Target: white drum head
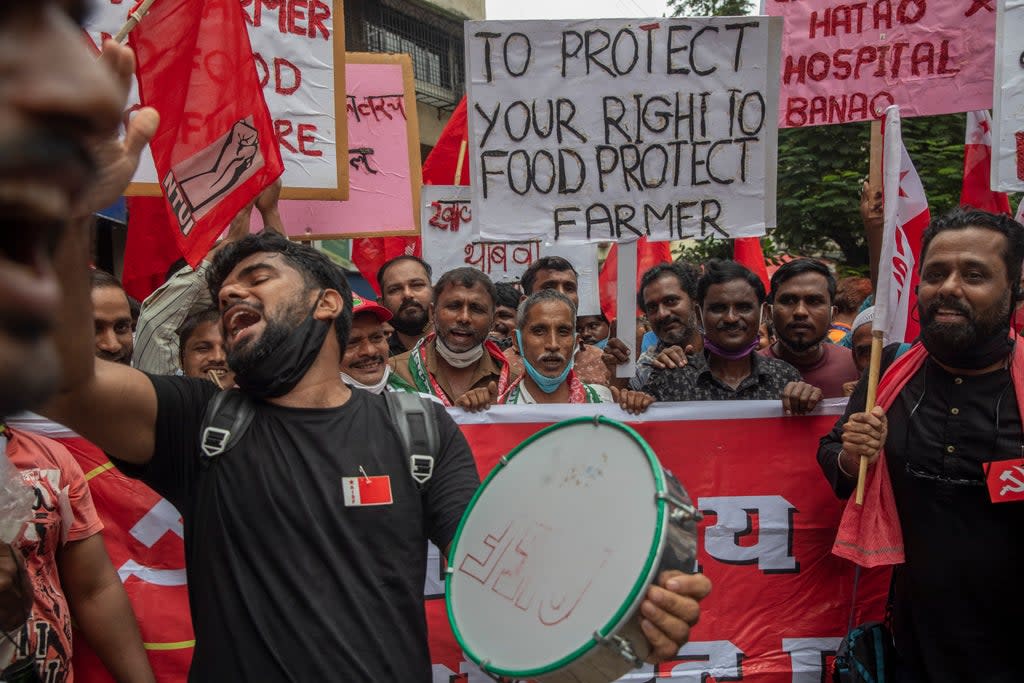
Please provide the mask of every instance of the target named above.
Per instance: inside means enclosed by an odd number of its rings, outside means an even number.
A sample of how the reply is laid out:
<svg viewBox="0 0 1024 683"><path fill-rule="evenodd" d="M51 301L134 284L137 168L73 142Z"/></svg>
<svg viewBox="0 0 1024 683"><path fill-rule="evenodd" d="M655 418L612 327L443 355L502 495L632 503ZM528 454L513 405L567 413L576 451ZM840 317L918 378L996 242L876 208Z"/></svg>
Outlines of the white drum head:
<svg viewBox="0 0 1024 683"><path fill-rule="evenodd" d="M454 633L469 658L494 674L514 678L530 678L559 670L596 646L593 633L611 634L642 599L659 563L667 511L657 495L666 489L661 467L647 444L629 427L605 418L577 418L548 427L522 444L488 477L467 509L452 547L446 599Z"/></svg>

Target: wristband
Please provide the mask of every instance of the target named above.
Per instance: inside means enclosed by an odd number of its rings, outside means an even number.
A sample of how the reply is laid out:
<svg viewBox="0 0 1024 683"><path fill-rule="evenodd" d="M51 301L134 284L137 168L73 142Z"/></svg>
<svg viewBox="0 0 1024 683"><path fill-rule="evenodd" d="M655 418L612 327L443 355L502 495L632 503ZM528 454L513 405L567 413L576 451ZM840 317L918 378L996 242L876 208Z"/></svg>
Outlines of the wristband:
<svg viewBox="0 0 1024 683"><path fill-rule="evenodd" d="M848 478L855 478L855 475L849 474L842 466L842 457L846 451L841 448L837 455L837 466L840 472Z"/></svg>

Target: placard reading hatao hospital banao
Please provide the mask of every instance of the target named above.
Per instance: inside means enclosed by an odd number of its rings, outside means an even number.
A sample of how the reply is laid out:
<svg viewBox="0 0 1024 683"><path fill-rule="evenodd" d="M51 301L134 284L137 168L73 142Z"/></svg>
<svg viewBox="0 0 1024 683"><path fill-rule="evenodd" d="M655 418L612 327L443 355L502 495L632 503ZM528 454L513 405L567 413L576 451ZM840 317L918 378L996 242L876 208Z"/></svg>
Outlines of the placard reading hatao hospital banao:
<svg viewBox="0 0 1024 683"><path fill-rule="evenodd" d="M710 18L612 19L569 21L479 21L466 23L467 85L474 215L484 239L565 241L630 241L644 235L653 240L762 235L775 221L778 73L781 36L781 20L767 17L718 17Z"/></svg>

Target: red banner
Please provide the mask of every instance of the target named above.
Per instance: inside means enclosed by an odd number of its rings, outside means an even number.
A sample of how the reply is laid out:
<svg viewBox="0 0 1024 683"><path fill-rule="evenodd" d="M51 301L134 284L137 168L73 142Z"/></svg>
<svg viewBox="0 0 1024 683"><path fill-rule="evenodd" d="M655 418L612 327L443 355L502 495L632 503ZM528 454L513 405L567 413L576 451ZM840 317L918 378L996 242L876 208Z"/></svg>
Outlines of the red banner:
<svg viewBox="0 0 1024 683"><path fill-rule="evenodd" d="M236 0L165 0L155 3L146 18L128 36L138 58L137 76L142 104L156 108L161 116L161 125L150 145L178 248L193 267L202 260L218 236L242 208L283 173L283 163L254 62L242 7Z"/></svg>
<svg viewBox="0 0 1024 683"><path fill-rule="evenodd" d="M651 446L664 467L676 475L705 517L698 527L698 566L713 581L713 593L703 601L700 623L677 657L656 667L647 665L622 680L721 680L784 683L831 680L825 673L849 621L854 565L830 554L842 508L821 473L815 457L819 438L833 426L836 414L784 418L776 401L707 404L659 404L633 426ZM483 477L499 458L549 423L571 416L587 415L587 407L559 406L526 412L521 406L497 406L481 416L459 417ZM427 608L435 682L487 680L471 662L466 661L450 630L436 578L438 567L435 562L427 585ZM858 590L857 622L882 617L889 570L863 571Z"/></svg>

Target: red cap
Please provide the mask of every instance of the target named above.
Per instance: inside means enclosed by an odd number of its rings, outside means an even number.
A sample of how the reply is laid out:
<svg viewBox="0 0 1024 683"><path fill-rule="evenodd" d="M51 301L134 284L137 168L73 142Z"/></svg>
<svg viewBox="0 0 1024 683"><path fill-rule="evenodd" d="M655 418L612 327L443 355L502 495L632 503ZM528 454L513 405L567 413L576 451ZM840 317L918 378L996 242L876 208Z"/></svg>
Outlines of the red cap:
<svg viewBox="0 0 1024 683"><path fill-rule="evenodd" d="M385 322L389 320L393 317L390 311L384 307L379 305L372 301L366 300L358 295L353 293L352 297L353 307L353 316L360 313L369 312L375 315L379 322Z"/></svg>

